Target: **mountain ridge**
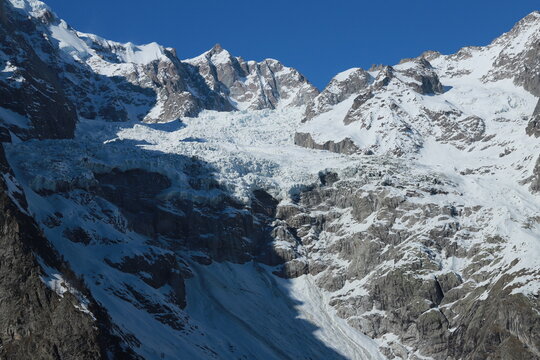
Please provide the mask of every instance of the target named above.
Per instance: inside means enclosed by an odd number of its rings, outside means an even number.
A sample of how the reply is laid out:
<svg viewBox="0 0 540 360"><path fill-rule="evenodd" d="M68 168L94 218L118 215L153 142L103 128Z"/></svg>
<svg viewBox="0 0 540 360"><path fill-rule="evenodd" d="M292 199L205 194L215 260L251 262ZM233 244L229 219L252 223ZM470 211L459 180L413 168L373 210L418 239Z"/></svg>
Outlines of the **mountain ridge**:
<svg viewBox="0 0 540 360"><path fill-rule="evenodd" d="M392 359L413 360L540 359L540 198L540 159L537 63L540 37L536 11L486 47L466 47L451 56L430 52L396 65L349 69L338 74L320 94L299 72L274 60L246 61L217 45L196 58L180 60L174 50L152 43L145 45L123 44L74 30L38 0L0 0L0 136L7 160L1 162L0 197L6 210L1 241L9 262L0 262L0 287L21 289L9 297L0 297L0 358L16 358L30 353L39 358L128 359L284 359ZM63 322L69 322L76 337L64 336ZM9 263L18 265L14 274Z"/></svg>

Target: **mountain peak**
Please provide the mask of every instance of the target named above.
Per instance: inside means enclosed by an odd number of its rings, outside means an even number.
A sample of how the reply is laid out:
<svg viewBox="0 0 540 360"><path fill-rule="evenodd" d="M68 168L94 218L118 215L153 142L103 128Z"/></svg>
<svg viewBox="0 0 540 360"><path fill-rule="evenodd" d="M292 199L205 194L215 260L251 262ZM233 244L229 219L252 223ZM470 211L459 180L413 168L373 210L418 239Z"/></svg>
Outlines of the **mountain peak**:
<svg viewBox="0 0 540 360"><path fill-rule="evenodd" d="M141 64L145 64L149 63L153 61L162 59L166 57L164 48L156 42L152 42L147 44L141 45L136 45L130 42L129 42L124 45L125 49L125 53L118 54L124 62L130 63Z"/></svg>
<svg viewBox="0 0 540 360"><path fill-rule="evenodd" d="M50 7L43 2L38 0L7 0L13 7L21 10L27 13L28 15L37 19L42 19L48 22L52 20L57 18L55 14L52 11Z"/></svg>
<svg viewBox="0 0 540 360"><path fill-rule="evenodd" d="M210 51L216 53L222 52L224 50L222 46L220 45L222 44L216 43L211 49Z"/></svg>
<svg viewBox="0 0 540 360"><path fill-rule="evenodd" d="M524 32L528 32L532 30L533 32L540 31L540 11L534 11L529 14L517 22L514 26L507 34L511 34L515 36ZM506 35L505 33L503 37Z"/></svg>
<svg viewBox="0 0 540 360"><path fill-rule="evenodd" d="M210 60L213 63L217 65L218 64L223 64L230 63L233 56L232 56L230 52L225 49L218 43L216 43L212 48L201 55L203 57Z"/></svg>
<svg viewBox="0 0 540 360"><path fill-rule="evenodd" d="M540 12L539 10L535 10L525 17L525 18L529 17L534 18L540 18Z"/></svg>

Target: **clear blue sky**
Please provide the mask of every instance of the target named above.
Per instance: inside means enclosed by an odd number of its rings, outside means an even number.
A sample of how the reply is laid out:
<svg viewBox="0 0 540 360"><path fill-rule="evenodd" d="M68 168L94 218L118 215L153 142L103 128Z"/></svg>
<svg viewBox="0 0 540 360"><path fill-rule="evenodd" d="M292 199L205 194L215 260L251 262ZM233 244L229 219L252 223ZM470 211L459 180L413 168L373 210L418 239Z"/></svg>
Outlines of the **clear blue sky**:
<svg viewBox="0 0 540 360"><path fill-rule="evenodd" d="M445 1L409 0L373 0L369 1L339 0L236 0L232 1L222 0L94 0L90 1L45 0L57 14L78 30L97 34L106 38L123 42L144 43L155 41L165 46L176 48L180 58L189 58L200 54L218 43L235 55L251 60L261 60L268 57L275 58L290 66L295 67L321 89L337 73L352 67L368 67L374 63L395 64L402 58L416 56L428 49L451 53L463 46L487 44L494 38L511 28L514 23L529 13L540 8L539 0L457 0Z"/></svg>

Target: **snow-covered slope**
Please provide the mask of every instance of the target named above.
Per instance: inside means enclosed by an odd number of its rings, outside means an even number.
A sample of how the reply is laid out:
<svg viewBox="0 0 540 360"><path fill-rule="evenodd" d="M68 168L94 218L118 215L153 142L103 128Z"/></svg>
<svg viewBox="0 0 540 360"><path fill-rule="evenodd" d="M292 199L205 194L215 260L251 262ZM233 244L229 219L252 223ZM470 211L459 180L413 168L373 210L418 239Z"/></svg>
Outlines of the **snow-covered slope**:
<svg viewBox="0 0 540 360"><path fill-rule="evenodd" d="M537 67L540 15L533 13L487 47L465 48L448 57L431 51L393 66L375 67L367 71L357 68L338 74L320 94L297 72L274 60L244 61L218 46L194 59L180 61L173 50L156 45L122 44L73 30L38 0L9 0L0 19L5 37L0 55L2 141L10 167L3 175L7 195L20 211L30 214L54 249L69 265L87 295L73 289L77 309L92 322L103 317L85 304L92 298L110 318L109 331L134 358L241 359L540 359L540 184L540 140L535 134L538 94ZM42 264L41 281L63 296L71 286L63 268ZM60 134L54 119L68 119L72 129ZM35 105L25 101L33 83L39 85ZM13 36L12 28L28 29L24 36ZM19 44L19 57L7 51ZM2 335L2 344L16 340Z"/></svg>
<svg viewBox="0 0 540 360"><path fill-rule="evenodd" d="M306 150L292 144L295 123L291 119L300 119L302 112L294 108L287 111L238 112L238 113L205 112L195 119L157 125L134 123L117 124L87 120L79 124L77 135L72 141L29 141L5 146L29 201L30 209L48 237L74 270L84 278L96 300L108 310L121 335L133 335L131 346L146 359L189 354L188 358L201 359L212 356L225 359L247 356L248 358L315 358L324 353L325 358L382 359L375 343L335 316L316 287L305 293L302 288L309 287L309 280L281 280L273 275L274 266L266 267L258 263L273 264L272 254L261 254L257 247L271 246L267 251L276 252L288 244L259 238L271 230L242 230L246 221L254 221L256 227L262 215L250 215L252 190L263 188L286 200L317 180L319 171L325 167L351 164L351 160L339 154ZM216 246L202 244L201 239L228 234L225 228L217 233L213 226L202 223L187 233L171 231L165 235L163 226L142 230L126 212L150 211L136 221L145 223L153 210L109 198L102 186L112 186L121 192L118 184L104 183L107 174L115 174L116 180L139 168L136 178L130 180L131 188L142 186L145 196L136 192L130 195L136 201L147 201L156 195L157 206L163 211L157 216L181 223L188 212L184 202L188 201L240 235L229 235L214 256L210 247ZM159 176L148 178L155 171L170 179L170 187L154 192L151 183L159 182ZM234 245L234 237L243 242L241 252L226 255ZM227 257L233 263L208 265L212 258ZM203 184L195 184L195 168L200 168ZM185 300L175 287L185 282ZM211 184L219 181L223 188Z"/></svg>
<svg viewBox="0 0 540 360"><path fill-rule="evenodd" d="M309 135L314 142L321 145L330 141L337 143L347 138L352 140L358 151L401 154L415 152L422 148L423 142L431 138L466 149L477 148L479 142L489 138L489 144L506 142L507 132L512 131L513 125L505 132L500 129L502 123L520 121L525 128L538 100L537 75L529 76L523 73L537 74L534 69L538 66L535 49L540 40L540 15L533 13L521 21L508 33L495 40L489 46L464 48L454 55L444 56L438 53L427 52L417 59L408 59L395 66L374 68L369 73L359 69L350 69L349 74L361 73L364 80L345 80L345 84L357 84L352 92L346 88L336 90L336 84L343 81L344 74L338 75L321 94L308 107L308 122L298 131ZM329 91L339 94L334 102L326 100ZM298 143L302 145L304 137L299 137ZM309 145L304 139L304 145Z"/></svg>

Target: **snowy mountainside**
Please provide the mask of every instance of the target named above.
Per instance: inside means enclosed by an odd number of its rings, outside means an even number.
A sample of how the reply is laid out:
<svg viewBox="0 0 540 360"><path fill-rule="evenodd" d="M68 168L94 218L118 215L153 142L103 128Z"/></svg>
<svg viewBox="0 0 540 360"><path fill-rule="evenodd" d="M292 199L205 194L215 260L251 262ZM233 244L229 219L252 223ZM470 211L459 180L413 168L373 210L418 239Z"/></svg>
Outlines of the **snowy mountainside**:
<svg viewBox="0 0 540 360"><path fill-rule="evenodd" d="M34 279L62 299L72 293L70 317L107 328L106 335L117 339L122 357L107 343L90 355L73 354L74 342L56 348L43 346L44 358L61 358L196 359L540 359L540 140L536 131L538 116L537 68L540 16L534 12L488 46L464 48L452 56L431 52L393 66L351 69L337 75L320 94L302 75L274 60L246 61L217 46L196 58L180 61L174 51L154 43L141 46L120 43L76 31L38 0L1 0L1 45L0 110L2 145L9 165L2 169L5 197L33 220L64 265L43 263L41 249L33 250L42 270ZM17 319L0 326L2 345L38 342L24 331L12 333ZM2 346L0 355L9 357L11 346Z"/></svg>
<svg viewBox="0 0 540 360"><path fill-rule="evenodd" d="M262 62L246 61L239 57L234 57L217 43L212 49L195 58L186 60L185 62L197 67L210 88L224 95L240 110L246 109L255 110L302 105L314 98L319 92L307 79L296 70L285 66L275 59L266 59Z"/></svg>
<svg viewBox="0 0 540 360"><path fill-rule="evenodd" d="M165 48L155 43L140 46L130 43L124 44L104 39L98 36L79 32L70 27L64 20L60 19L43 2L27 0L8 2L3 6L13 15L6 20L22 29L22 24L33 28L34 32L24 39L36 53L31 55L38 58L60 74L59 80L78 112L79 117L114 121L143 120L148 122L169 121L184 116L195 116L204 109L230 111L242 106L242 100L234 93L242 91L242 96L252 102L257 109L272 108L278 106L297 105L314 97L318 91L297 71L272 60L267 60L260 64L244 61L240 67L237 58L229 57L219 64L218 76L213 83L209 81L208 69L194 60L181 61L173 48ZM17 58L9 59L10 72L26 72L28 65ZM239 70L232 81L222 78L231 76L229 69ZM246 77L245 81L236 81L241 77Z"/></svg>
<svg viewBox="0 0 540 360"><path fill-rule="evenodd" d="M440 142L448 142L464 148L478 147L478 142L496 135L504 137L506 133L494 132L502 122L521 120L526 124L531 116L540 95L535 87L538 81L535 71L538 62L534 55L540 39L540 14L532 13L521 21L508 33L495 40L489 46L463 48L458 53L446 56L433 52L428 52L416 59L407 59L395 66L375 68L368 72L361 69L351 69L351 74L362 72L362 81L347 79L344 83L357 83L356 91L337 90L339 101L327 101L325 94L336 91L335 86L343 75L338 75L321 94L308 105L306 125L298 130L297 144L314 147L312 143L321 146L330 141L338 143L348 139L354 143L355 151L402 154L418 151L425 140L434 137ZM321 110L312 111L317 105Z"/></svg>
<svg viewBox="0 0 540 360"><path fill-rule="evenodd" d="M289 243L272 239L272 227L253 203L241 205L250 200L251 190L264 187L278 196L294 195L300 191L293 188L315 182L321 164L350 163L343 155L321 152L295 147L291 140L292 131L285 135L281 130L290 125L290 116L300 117L300 110L276 112L265 110L254 113L204 113L197 119L184 119L185 123L150 124L85 121L79 124L77 135L74 140L30 141L7 147L11 162L30 202L30 210L63 257L77 263L72 265L75 271L83 276L95 298L108 309L122 336L135 336L129 343L144 358L174 357L180 352L190 354L191 358L205 358L211 354L223 359L236 358L241 355L258 358L308 358L324 354L329 358L382 358L375 343L338 318L326 317L311 309L322 307L332 312L328 304L320 302L320 295L304 298L303 292L292 295L289 288L303 284L307 279L296 281L276 278L272 271L278 271L283 257L294 250ZM147 202L155 195L156 204L129 204L130 198L118 199L107 193L107 186L121 192L122 184L116 182L130 174L136 175L128 181L131 200ZM170 181L152 190L164 175ZM300 172L297 163L310 157ZM267 309L264 318L257 320L261 308ZM230 264L213 263L217 260L229 260ZM223 333L237 334L224 340ZM202 175L196 179L194 171L200 171ZM161 211L154 216L154 205ZM241 140L233 142L233 133ZM282 188L291 191L280 195ZM217 243L227 233L227 239Z"/></svg>

